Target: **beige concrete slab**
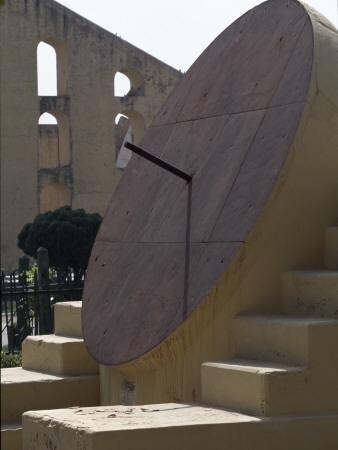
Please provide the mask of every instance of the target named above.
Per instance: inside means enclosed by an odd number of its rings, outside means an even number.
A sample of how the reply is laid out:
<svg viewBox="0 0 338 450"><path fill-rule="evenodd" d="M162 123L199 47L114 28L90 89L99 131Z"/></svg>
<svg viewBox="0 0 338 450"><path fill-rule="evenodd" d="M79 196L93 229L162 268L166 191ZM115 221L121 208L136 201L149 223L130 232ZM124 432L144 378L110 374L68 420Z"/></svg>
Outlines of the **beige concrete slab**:
<svg viewBox="0 0 338 450"><path fill-rule="evenodd" d="M315 326L309 338L313 353L309 367L281 365L283 364L234 358L223 361L204 363L201 371L202 401L247 413L267 416L278 415L320 413L337 411L338 401L337 381L338 361L337 343L338 337L337 328L329 324L324 330Z"/></svg>
<svg viewBox="0 0 338 450"><path fill-rule="evenodd" d="M271 450L295 450L301 448L312 450L334 449L338 435L338 414L318 416L278 418L260 418L237 413L203 404L185 403L177 404L171 403L130 407L114 406L31 412L25 413L23 417L23 450L41 450L47 448L59 448L63 450L109 450L114 449L127 450L182 450L211 448L215 450L246 450L250 449Z"/></svg>
<svg viewBox="0 0 338 450"><path fill-rule="evenodd" d="M66 302L56 303L54 309L54 321L55 335L77 337L82 339L82 323L81 319L82 301L73 301L71 302Z"/></svg>
<svg viewBox="0 0 338 450"><path fill-rule="evenodd" d="M235 351L237 357L265 361L270 361L285 364L308 365L312 354L309 345L309 337L313 327L319 327L323 334L327 325L332 325L338 327L338 319L317 317L309 317L282 315L241 315L236 317L234 322L235 330Z"/></svg>
<svg viewBox="0 0 338 450"><path fill-rule="evenodd" d="M328 269L338 269L338 227L329 227L326 229L325 240L325 267Z"/></svg>
<svg viewBox="0 0 338 450"><path fill-rule="evenodd" d="M274 363L235 358L229 360L214 362L207 362L202 364L201 377L202 401L211 404L250 414L263 415L270 415L293 414L304 412L312 412L308 405L304 405L304 402L299 403L299 394L303 394L302 386L309 381L309 374L304 367L290 366Z"/></svg>
<svg viewBox="0 0 338 450"><path fill-rule="evenodd" d="M43 335L39 336L30 336L26 338L22 345L22 365L24 369L35 370L62 375L93 375L99 373L99 365L89 354L86 349L83 339L70 337L51 335Z"/></svg>
<svg viewBox="0 0 338 450"><path fill-rule="evenodd" d="M12 423L21 421L21 417L24 412L30 410L60 408L79 405L84 406L99 404L100 390L98 376L61 376L42 373L23 369L20 367L16 368L1 369L1 423Z"/></svg>
<svg viewBox="0 0 338 450"><path fill-rule="evenodd" d="M338 317L338 270L312 270L310 271L288 271L283 274L283 282L282 303L283 311L287 314L327 316Z"/></svg>

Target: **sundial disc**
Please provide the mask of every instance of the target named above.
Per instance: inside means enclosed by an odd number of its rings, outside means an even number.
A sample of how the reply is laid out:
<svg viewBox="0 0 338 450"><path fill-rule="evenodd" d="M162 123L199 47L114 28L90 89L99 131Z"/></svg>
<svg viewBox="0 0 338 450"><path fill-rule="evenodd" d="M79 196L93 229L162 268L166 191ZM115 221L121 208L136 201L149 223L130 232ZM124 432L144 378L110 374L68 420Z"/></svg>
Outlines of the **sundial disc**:
<svg viewBox="0 0 338 450"><path fill-rule="evenodd" d="M189 183L136 155L132 157L108 207L90 258L83 298L83 335L89 353L102 364L114 366L127 363L144 355L171 335L196 308L222 275L247 237L270 194L292 144L306 100L310 81L313 53L313 30L309 15L301 4L294 0L270 0L254 8L238 19L211 43L177 85L155 118L139 145L149 152L193 175L193 181Z"/></svg>

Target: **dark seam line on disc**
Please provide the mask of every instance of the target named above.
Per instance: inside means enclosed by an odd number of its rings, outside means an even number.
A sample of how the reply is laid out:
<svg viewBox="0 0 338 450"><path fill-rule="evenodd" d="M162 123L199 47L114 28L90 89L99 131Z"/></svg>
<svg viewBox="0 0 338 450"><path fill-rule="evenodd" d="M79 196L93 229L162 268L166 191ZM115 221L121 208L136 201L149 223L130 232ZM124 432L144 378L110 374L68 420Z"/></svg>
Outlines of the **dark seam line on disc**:
<svg viewBox="0 0 338 450"><path fill-rule="evenodd" d="M308 103L308 100L299 100L301 101L297 101L280 104L275 105L271 106L270 105L260 108L253 109L234 112L229 112L216 115L200 117L193 118L191 119L183 120L180 122L174 122L166 124L158 125L152 125L147 129L154 129L171 125L178 125L184 123L192 122L197 121L209 119L222 117L225 116L229 116L242 114L246 114L251 112L255 112L262 111L267 109L280 108L280 107L292 105L300 103ZM275 95L275 90L274 92L272 95ZM273 99L270 99L270 103L271 101Z"/></svg>
<svg viewBox="0 0 338 450"><path fill-rule="evenodd" d="M148 179L148 181L142 195L141 196L137 207L132 215L131 216L128 225L125 230L122 236L121 237L120 242L123 242L124 237L128 231L131 223L136 213L139 209L141 205L143 199L147 192L153 175L156 169L156 167L155 166L152 170L151 174ZM166 142L167 143L170 137L174 130L174 127L173 127L170 133ZM164 149L163 150L161 153L161 157L162 156Z"/></svg>
<svg viewBox="0 0 338 450"><path fill-rule="evenodd" d="M221 215L228 200L228 199L232 192L235 184L240 174L242 168L245 162L250 151L254 141L266 116L268 109L266 109L264 114L261 120L251 141L248 147L248 149L237 172L237 175L236 175L227 195L224 201L223 206L220 210L220 212L217 217L214 223L215 224L211 231L209 235L208 240L209 241L215 229L219 219Z"/></svg>
<svg viewBox="0 0 338 450"><path fill-rule="evenodd" d="M258 127L255 135L249 147L248 151L245 156L238 172L226 198L220 213L216 221L212 231L209 236L209 240L214 231L218 222L218 220L227 202L229 197L233 190L235 184L238 178L242 168L247 158L251 148L266 115L269 110L275 108L275 106L270 107L268 106L264 115ZM294 52L304 28L306 23L307 23L307 19L306 19L299 34L290 56L285 66L278 83L270 99L269 106L278 88L288 66L290 60ZM298 101L290 104L296 104L303 103L305 102ZM301 17L303 18L305 16L305 15ZM284 106L286 105L281 105ZM284 160L285 162L285 157Z"/></svg>
<svg viewBox="0 0 338 450"><path fill-rule="evenodd" d="M179 112L178 116L180 116L185 106L190 93L193 89L195 85L196 80L204 66L205 61L206 61L214 42L218 39L220 35L215 38L203 52L201 56L205 53L206 53L205 57L204 58L203 63L201 63L197 73L193 80L192 80L190 84L191 86L187 95L186 96L180 111ZM247 16L241 28L242 31L247 22L250 18L252 14L252 9L245 14ZM185 120L187 121L182 120L178 121L177 120L174 122L169 124L176 124L185 122L189 122L191 120ZM236 42L234 42L232 46L229 48L233 48L237 43L240 38L238 38ZM163 126L167 124L160 124L158 125L154 125L157 126ZM226 30L225 30L219 34L223 34ZM236 19L240 21L240 18ZM229 114L224 114L227 115Z"/></svg>
<svg viewBox="0 0 338 450"><path fill-rule="evenodd" d="M202 169L205 162L208 157L212 151L213 148L216 144L217 137L218 137L225 127L228 121L230 116L226 115L224 116L219 116L222 117L227 117L227 119L222 128L218 130L217 134L212 143L208 152L205 156L203 162L202 162L197 170L194 175L200 170ZM186 190L181 190L181 192L173 203L173 209L175 206L180 200L184 194L185 194ZM167 219L163 218L159 227L158 228L159 231L164 224ZM203 120L205 119L200 119Z"/></svg>
<svg viewBox="0 0 338 450"><path fill-rule="evenodd" d="M206 61L211 49L212 48L214 43L218 38L218 37L226 31L228 27L223 32L212 41L206 49L207 53L201 66L200 70L198 72L198 76L204 66L205 61ZM252 13L253 10L249 10L248 12L244 14L245 18L244 22L241 27L241 31L243 31L244 27L251 17ZM236 41L229 47L229 50L234 48L235 47L242 36L238 37ZM179 116L181 116L187 100L189 96L187 96L181 109ZM193 84L189 92L191 91L195 84L195 82L197 78L197 76L196 76L193 82ZM186 121L182 120L179 122L175 122L178 123L182 123ZM241 17L236 20L240 20L242 16ZM224 114L227 115L229 114Z"/></svg>
<svg viewBox="0 0 338 450"><path fill-rule="evenodd" d="M303 25L299 33L296 41L293 48L288 60L281 75L277 85L270 99L268 108L274 108L274 106L270 106L271 103L277 90L280 85L282 79L288 67L290 61L294 53L299 41L302 34L305 26L307 22L307 20L305 20ZM295 102L291 102L288 104L292 104L303 103L302 101L299 101ZM304 15L296 24L302 19L306 15ZM286 105L281 105L284 106Z"/></svg>
<svg viewBox="0 0 338 450"><path fill-rule="evenodd" d="M252 140L248 150L245 156L237 174L226 198L220 213L217 218L214 226L209 236L208 242L211 236L215 229L222 212L227 202L229 197L233 190L235 184L238 178L242 168L247 158L254 141L263 122L265 118L267 113L269 109L275 108L275 106L271 107L268 106L257 129L254 137ZM290 60L294 52L308 19L306 18L295 43L292 51L282 73L278 83L270 99L269 106L274 96L283 77L288 66ZM298 102L292 102L291 104L305 103L298 100ZM297 23L308 15L304 14ZM285 157L284 160L285 162Z"/></svg>

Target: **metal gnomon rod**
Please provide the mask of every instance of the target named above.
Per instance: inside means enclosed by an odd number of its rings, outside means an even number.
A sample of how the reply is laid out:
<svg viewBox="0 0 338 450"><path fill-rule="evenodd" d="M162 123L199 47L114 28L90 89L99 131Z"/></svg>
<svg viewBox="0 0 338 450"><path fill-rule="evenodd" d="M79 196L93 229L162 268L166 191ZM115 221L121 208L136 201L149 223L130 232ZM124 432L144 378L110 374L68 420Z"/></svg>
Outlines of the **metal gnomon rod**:
<svg viewBox="0 0 338 450"><path fill-rule="evenodd" d="M124 147L132 151L142 157L170 172L179 177L183 179L189 183L192 179L192 175L188 174L185 172L163 160L155 156L143 149L129 142L125 142Z"/></svg>

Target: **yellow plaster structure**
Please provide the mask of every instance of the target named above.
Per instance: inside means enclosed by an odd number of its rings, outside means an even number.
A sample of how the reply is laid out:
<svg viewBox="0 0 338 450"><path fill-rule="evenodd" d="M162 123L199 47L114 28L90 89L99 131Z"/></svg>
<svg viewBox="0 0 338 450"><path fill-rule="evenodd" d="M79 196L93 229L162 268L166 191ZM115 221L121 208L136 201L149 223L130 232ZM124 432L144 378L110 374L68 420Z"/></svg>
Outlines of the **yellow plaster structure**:
<svg viewBox="0 0 338 450"><path fill-rule="evenodd" d="M64 336L71 336L79 338L82 338L81 308L81 302L64 302L55 304L54 309L54 313L56 318L54 327L55 335Z"/></svg>
<svg viewBox="0 0 338 450"><path fill-rule="evenodd" d="M27 411L34 410L71 407L85 407L97 405L100 401L99 366L86 351L81 335L81 302L66 302L55 305L55 329L56 335L36 336L27 337L22 346L23 356L23 367L1 369L1 449L16 450L22 449L22 414Z"/></svg>
<svg viewBox="0 0 338 450"><path fill-rule="evenodd" d="M202 303L178 330L152 351L137 360L123 366L101 368L101 402L106 405L119 404L121 400L121 386L128 382L135 386L136 404L161 403L175 401L197 401L201 399L201 364L206 361L218 361L234 357L236 353L236 341L234 329L234 317L240 314L294 314L294 308L288 308L288 294L282 288L283 274L288 271L321 269L325 267L325 234L328 226L327 238L335 234L338 220L338 31L330 22L311 8L306 6L312 22L314 37L314 51L311 81L306 103L296 135L283 168L272 192L256 223L235 258ZM338 294L337 273L321 272L321 289L313 294L317 297L331 292L327 314L336 318L338 307ZM324 385L325 396L332 396L332 385ZM328 270L336 266L330 251ZM333 237L327 247L337 245Z"/></svg>
<svg viewBox="0 0 338 450"><path fill-rule="evenodd" d="M300 449L335 450L337 441L337 416L324 416L315 418L299 417L275 418L260 418L211 407L209 405L185 403L175 404L146 405L142 407L124 407L84 408L78 412L68 410L30 412L23 415L23 430L24 450L45 450L50 445L55 445L57 449L68 450L80 449L85 450L113 449L124 450L151 450L155 449L170 450L193 450L202 449L225 450L296 450Z"/></svg>
<svg viewBox="0 0 338 450"><path fill-rule="evenodd" d="M23 342L22 347L23 354L22 363L22 367L25 369L37 370L61 375L81 375L98 374L99 370L98 364L91 358L86 349L82 339L74 337L64 336L48 335L46 336L31 336Z"/></svg>
<svg viewBox="0 0 338 450"><path fill-rule="evenodd" d="M1 264L16 269L20 252L16 246L18 234L24 224L31 221L39 213L66 205L104 214L109 200L122 174L122 170L116 168L116 158L122 142L116 143L115 136L118 132L119 124L115 125L116 116L121 113L128 117L131 124L132 140L137 143L180 76L179 72L52 0L37 1L7 0L0 5L0 26L1 58L0 69L1 93ZM48 44L55 49L57 61L57 96L38 96L37 61L37 49L40 42ZM118 72L129 77L131 88L129 93L123 97L114 96L114 78ZM39 117L46 112L52 114L57 121L57 125L39 125Z"/></svg>
<svg viewBox="0 0 338 450"><path fill-rule="evenodd" d="M257 221L233 261L197 309L171 336L150 352L137 360L120 367L100 366L100 405L78 410L71 409L32 411L23 414L23 450L40 450L54 446L63 450L78 448L85 450L126 449L200 449L209 448L227 450L267 449L288 450L336 450L338 440L338 400L337 383L338 361L337 343L338 333L338 253L338 154L337 150L338 100L338 32L328 21L310 8L306 7L312 22L315 46L310 87L305 107L291 149L274 188Z"/></svg>

